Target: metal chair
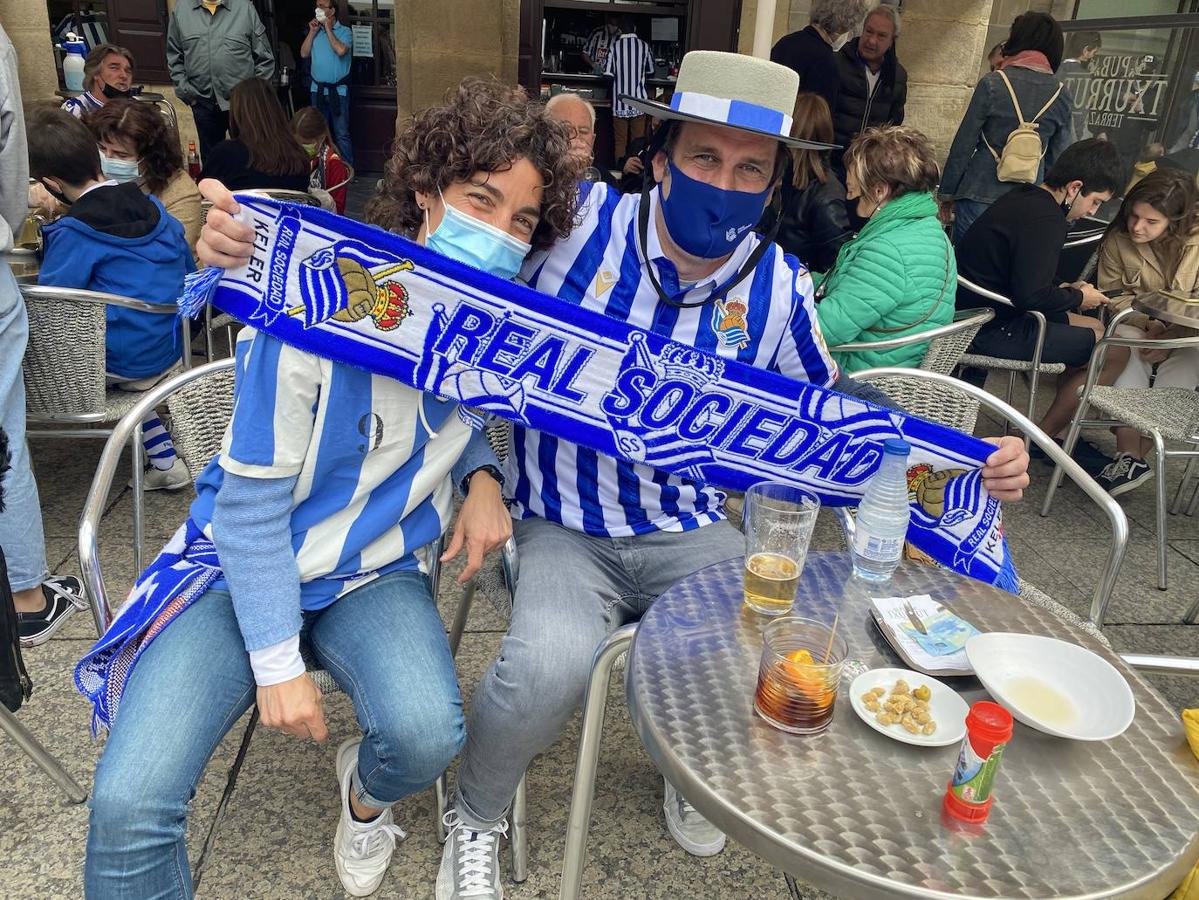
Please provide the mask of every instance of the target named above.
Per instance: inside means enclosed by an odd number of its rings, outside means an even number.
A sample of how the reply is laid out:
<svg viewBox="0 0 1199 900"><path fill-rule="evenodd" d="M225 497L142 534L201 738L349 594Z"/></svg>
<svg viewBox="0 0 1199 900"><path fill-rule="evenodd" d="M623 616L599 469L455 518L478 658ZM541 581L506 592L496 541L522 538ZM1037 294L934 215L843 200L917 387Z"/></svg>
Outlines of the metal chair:
<svg viewBox="0 0 1199 900"><path fill-rule="evenodd" d="M112 611L99 558L98 541L100 524L125 442L139 442L138 427L148 411L165 402L172 415L181 447L187 452L186 461L193 478L200 474L219 450L226 427L232 415L235 359L219 360L182 373L144 394L117 424L108 438L87 496L79 527L78 546L81 572L89 597L97 633L101 636L112 622ZM252 711L193 872L193 890L198 888L260 717L256 708ZM308 648L302 646L308 673L324 696L341 692L340 687L328 672L317 667ZM432 594L435 598L439 589L441 540L428 560Z"/></svg>
<svg viewBox="0 0 1199 900"><path fill-rule="evenodd" d="M1106 223L1098 223L1070 233L1067 240L1063 245L1061 254L1055 276L1055 283L1086 281L1097 264L1099 246L1108 229Z"/></svg>
<svg viewBox="0 0 1199 900"><path fill-rule="evenodd" d="M994 311L989 309L956 310L951 323L906 336L881 340L876 342L858 342L843 344L829 348L832 354L847 354L886 350L927 342L929 346L918 368L949 374L955 369L980 328L994 318Z"/></svg>
<svg viewBox="0 0 1199 900"><path fill-rule="evenodd" d="M1009 375L1008 386L1005 398L1007 405L1011 406L1014 390L1016 375L1021 372L1026 374L1029 380L1029 399L1025 414L1030 419L1034 418L1040 376L1061 374L1067 367L1061 363L1042 363L1043 347L1048 323L1044 314L1036 310L1029 310L1024 313L1033 317L1037 323L1037 336L1031 360L1018 360L967 353L961 357L961 365L990 370L1008 371ZM959 286L981 297L1015 309L1015 305L1009 298L976 284L963 276L958 275Z"/></svg>
<svg viewBox="0 0 1199 900"><path fill-rule="evenodd" d="M29 340L23 363L27 400L28 437L69 439L109 437L112 426L142 399L144 393L111 389L106 386L105 344L107 306L116 306L157 315L179 315L174 305L161 305L107 293L43 286L21 285L29 320ZM133 511L136 562L140 566L143 520L142 493L143 467L142 446L138 440L132 445ZM183 369L191 368L190 334L187 321L180 318Z"/></svg>
<svg viewBox="0 0 1199 900"><path fill-rule="evenodd" d="M1071 422L1064 445L1067 452L1071 452L1083 427L1110 427L1114 425L1127 425L1149 435L1153 443L1156 497L1158 588L1167 590L1167 512L1165 470L1168 459L1174 457L1189 459L1188 465L1170 510L1171 514L1179 511L1186 486L1195 473L1196 462L1199 458L1199 444L1188 431L1188 424L1199 421L1199 392L1183 388L1121 388L1101 386L1096 383L1109 347L1127 347L1133 350L1199 348L1199 337L1164 339L1127 338L1116 335L1116 328L1136 310L1126 309L1112 318L1092 355L1079 405ZM1061 480L1061 471L1054 470L1041 511L1042 516L1048 515L1054 495ZM1185 621L1191 623L1199 619L1199 600L1186 613ZM1167 450L1166 440L1187 444L1189 449ZM1093 407L1108 418L1086 419L1089 407ZM1194 515L1197 498L1189 506L1187 514Z"/></svg>

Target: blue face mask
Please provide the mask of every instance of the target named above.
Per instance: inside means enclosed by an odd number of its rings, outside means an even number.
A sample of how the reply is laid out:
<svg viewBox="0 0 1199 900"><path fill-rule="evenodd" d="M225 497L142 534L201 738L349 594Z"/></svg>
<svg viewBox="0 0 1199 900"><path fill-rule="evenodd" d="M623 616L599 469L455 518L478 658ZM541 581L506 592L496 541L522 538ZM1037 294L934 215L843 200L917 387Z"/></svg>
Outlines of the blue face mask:
<svg viewBox="0 0 1199 900"><path fill-rule="evenodd" d="M666 226L671 238L682 250L695 257L705 259L719 259L731 253L742 240L745 233L760 221L769 195L770 187L759 193L724 190L688 177L668 159L667 165L670 176L669 196L662 194L661 205Z"/></svg>
<svg viewBox="0 0 1199 900"><path fill-rule="evenodd" d="M443 255L506 280L510 280L518 274L525 258L531 250L531 246L507 233L467 214L444 202L443 198L444 215L437 228L427 234L426 246Z"/></svg>
<svg viewBox="0 0 1199 900"><path fill-rule="evenodd" d="M105 177L121 183L132 181L140 177L139 162L111 158L101 153L101 169Z"/></svg>

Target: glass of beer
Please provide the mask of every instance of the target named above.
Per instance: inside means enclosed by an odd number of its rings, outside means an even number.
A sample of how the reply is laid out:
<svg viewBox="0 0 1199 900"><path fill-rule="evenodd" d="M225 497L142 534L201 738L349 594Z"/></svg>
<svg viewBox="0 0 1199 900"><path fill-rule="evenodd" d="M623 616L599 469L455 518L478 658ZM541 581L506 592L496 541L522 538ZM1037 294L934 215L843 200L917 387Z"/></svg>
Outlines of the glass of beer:
<svg viewBox="0 0 1199 900"><path fill-rule="evenodd" d="M763 631L763 648L754 700L754 710L772 726L789 733L812 734L823 731L831 721L838 687L848 650L846 640L820 621L788 615L770 622Z"/></svg>
<svg viewBox="0 0 1199 900"><path fill-rule="evenodd" d="M775 482L760 482L750 487L745 496L744 532L746 541L744 591L745 604L760 614L775 616L789 612L796 597L797 589L819 508L819 500L810 493L787 484Z"/></svg>

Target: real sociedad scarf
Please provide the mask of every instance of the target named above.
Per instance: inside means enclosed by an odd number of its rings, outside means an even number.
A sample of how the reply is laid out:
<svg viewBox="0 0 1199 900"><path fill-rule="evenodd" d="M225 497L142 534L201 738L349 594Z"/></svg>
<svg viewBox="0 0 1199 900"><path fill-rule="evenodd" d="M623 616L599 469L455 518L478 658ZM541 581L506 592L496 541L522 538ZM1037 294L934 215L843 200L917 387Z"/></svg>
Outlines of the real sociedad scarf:
<svg viewBox="0 0 1199 900"><path fill-rule="evenodd" d="M1000 504L983 491L980 468L994 447L952 429L708 353L460 264L403 238L320 210L244 195L237 198L255 235L253 257L238 270L207 269L191 276L180 308L196 316L207 301L243 322L304 351L380 374L617 458L654 467L721 488L739 490L765 479L789 482L815 493L828 506L857 505L879 463L884 439L901 436L913 446L908 475L913 511L907 539L934 559L958 572L1015 592L1018 584L1002 533Z"/></svg>

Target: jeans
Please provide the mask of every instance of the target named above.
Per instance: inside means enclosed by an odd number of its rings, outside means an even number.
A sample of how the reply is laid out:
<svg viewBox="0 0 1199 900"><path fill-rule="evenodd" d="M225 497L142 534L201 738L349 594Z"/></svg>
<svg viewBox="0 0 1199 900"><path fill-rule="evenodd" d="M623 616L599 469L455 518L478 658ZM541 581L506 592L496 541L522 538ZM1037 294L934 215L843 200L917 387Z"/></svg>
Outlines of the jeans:
<svg viewBox="0 0 1199 900"><path fill-rule="evenodd" d="M639 619L659 595L695 570L744 554L744 537L725 520L682 533L657 532L624 538L593 537L536 517L513 523L519 558L519 573L511 622L497 657L481 681L471 705L466 744L458 774L457 814L469 827L487 828L502 820L528 763L557 738L583 699L595 648L605 636L625 624Z"/></svg>
<svg viewBox="0 0 1199 900"><path fill-rule="evenodd" d="M958 244L974 222L989 208L990 204L975 200L967 199L959 199L954 201L954 243Z"/></svg>
<svg viewBox="0 0 1199 900"><path fill-rule="evenodd" d="M218 143L225 139L229 124L229 114L227 110L221 110L215 100L199 99L191 107L197 131L201 161L206 162L208 152Z"/></svg>
<svg viewBox="0 0 1199 900"><path fill-rule="evenodd" d="M184 837L189 806L205 766L224 735L255 700L256 685L228 592L213 589L193 603L145 651L127 683L117 719L97 768L92 796L84 877L87 898L189 898L192 894ZM363 735L353 789L363 804L381 809L434 783L464 742L462 704L446 636L425 576L406 570L387 575L348 594L317 613L305 613L305 629L316 659L351 697Z"/></svg>
<svg viewBox="0 0 1199 900"><path fill-rule="evenodd" d="M28 337L28 323L24 301L9 265L0 259L0 428L7 434L11 469L3 477L0 522L0 544L7 561L9 586L14 593L40 586L48 575L40 503L26 440L26 400L22 364Z"/></svg>
<svg viewBox="0 0 1199 900"><path fill-rule="evenodd" d="M323 94L316 91L311 92L311 104L317 108L329 123L338 151L345 162L352 167L354 165L349 123L350 111L350 95L347 88L347 94L338 96L339 104L339 109L336 115L332 112L328 98Z"/></svg>

